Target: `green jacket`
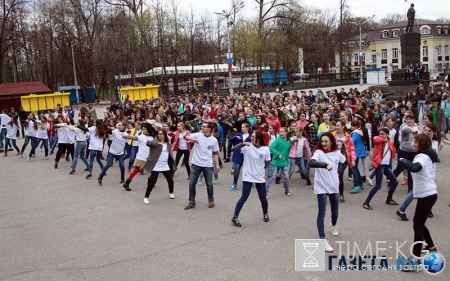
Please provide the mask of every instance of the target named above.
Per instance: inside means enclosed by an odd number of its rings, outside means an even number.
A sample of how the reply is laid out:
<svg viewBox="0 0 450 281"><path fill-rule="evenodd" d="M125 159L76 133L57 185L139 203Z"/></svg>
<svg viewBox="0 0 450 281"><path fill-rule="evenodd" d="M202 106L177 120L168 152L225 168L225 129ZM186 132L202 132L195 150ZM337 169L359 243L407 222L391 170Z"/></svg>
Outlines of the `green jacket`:
<svg viewBox="0 0 450 281"><path fill-rule="evenodd" d="M282 167L288 167L289 163L289 155L291 143L290 144L290 139L284 139L283 137L279 136L278 136L273 143L269 146L270 151L273 155L271 163L273 166ZM283 156L280 160L279 155Z"/></svg>

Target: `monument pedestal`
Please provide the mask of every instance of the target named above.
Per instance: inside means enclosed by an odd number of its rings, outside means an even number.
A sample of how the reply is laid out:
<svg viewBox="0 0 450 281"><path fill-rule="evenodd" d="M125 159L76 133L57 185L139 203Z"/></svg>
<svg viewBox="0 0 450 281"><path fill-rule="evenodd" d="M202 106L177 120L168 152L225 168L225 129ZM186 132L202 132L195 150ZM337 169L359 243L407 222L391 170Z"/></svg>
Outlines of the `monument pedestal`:
<svg viewBox="0 0 450 281"><path fill-rule="evenodd" d="M407 34L402 34L400 37L401 51L401 55L402 67L403 69L411 64L415 65L416 63L420 63L420 53L421 37L420 33L405 33Z"/></svg>

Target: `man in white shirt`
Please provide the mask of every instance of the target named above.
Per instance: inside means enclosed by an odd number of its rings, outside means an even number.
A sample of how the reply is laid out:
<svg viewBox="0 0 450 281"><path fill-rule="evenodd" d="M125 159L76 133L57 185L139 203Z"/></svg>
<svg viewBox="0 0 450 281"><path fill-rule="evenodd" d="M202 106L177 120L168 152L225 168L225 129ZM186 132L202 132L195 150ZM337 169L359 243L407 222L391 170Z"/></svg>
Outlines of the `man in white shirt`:
<svg viewBox="0 0 450 281"><path fill-rule="evenodd" d="M203 172L207 188L208 200L208 208L214 208L213 185L212 179L213 167L213 159L214 159L218 173L220 170L219 161L218 159L219 147L217 139L212 135L212 129L214 125L212 122L202 124L202 133L196 133L184 136L185 141L193 141L195 144L193 150L193 154L191 162L192 163L190 172L189 183L189 204L183 209L187 210L195 207L196 185L198 179L201 172Z"/></svg>
<svg viewBox="0 0 450 281"><path fill-rule="evenodd" d="M124 154L125 146L129 139L123 138L123 135L129 135L125 131L125 126L122 122L118 122L115 129L112 132L113 139L107 156L107 164L103 168L99 176L98 181L99 185L102 185L102 180L105 175L107 170L113 165L113 161L116 156L119 162L119 166L121 174L121 178L120 182L121 184L125 182L125 178L124 177L125 173L124 162Z"/></svg>

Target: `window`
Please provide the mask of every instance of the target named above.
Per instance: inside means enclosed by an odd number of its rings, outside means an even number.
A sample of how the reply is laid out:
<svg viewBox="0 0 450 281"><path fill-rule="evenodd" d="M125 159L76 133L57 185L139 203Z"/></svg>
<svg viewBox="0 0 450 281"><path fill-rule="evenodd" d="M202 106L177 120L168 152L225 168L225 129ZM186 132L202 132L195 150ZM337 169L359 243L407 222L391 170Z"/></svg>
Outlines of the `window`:
<svg viewBox="0 0 450 281"><path fill-rule="evenodd" d="M445 45L445 56L449 56L449 45Z"/></svg>
<svg viewBox="0 0 450 281"><path fill-rule="evenodd" d="M436 49L437 49L437 54L438 56L442 56L442 46L440 45L438 45Z"/></svg>
<svg viewBox="0 0 450 281"><path fill-rule="evenodd" d="M444 34L449 34L449 27L444 27Z"/></svg>
<svg viewBox="0 0 450 281"><path fill-rule="evenodd" d="M429 72L428 64L423 64L423 65L425 72Z"/></svg>
<svg viewBox="0 0 450 281"><path fill-rule="evenodd" d="M387 49L382 49L382 59L387 59Z"/></svg>
<svg viewBox="0 0 450 281"><path fill-rule="evenodd" d="M360 65L359 64L359 59L358 54L354 54L354 66Z"/></svg>
<svg viewBox="0 0 450 281"><path fill-rule="evenodd" d="M437 34L442 34L442 27L441 26L437 26L436 28L437 30Z"/></svg>
<svg viewBox="0 0 450 281"><path fill-rule="evenodd" d="M392 50L392 58L394 59L398 59L398 50L399 49L395 48L393 49Z"/></svg>
<svg viewBox="0 0 450 281"><path fill-rule="evenodd" d="M399 35L399 30L397 29L395 30L393 30L392 38L393 37L398 37Z"/></svg>
<svg viewBox="0 0 450 281"><path fill-rule="evenodd" d="M383 31L382 32L382 38L388 38L389 35L389 31L385 30Z"/></svg>
<svg viewBox="0 0 450 281"><path fill-rule="evenodd" d="M357 46L360 47L360 46L363 47L365 46L365 42L364 41L360 41Z"/></svg>
<svg viewBox="0 0 450 281"><path fill-rule="evenodd" d="M426 26L422 26L420 29L420 34L431 34L431 30L430 27Z"/></svg>
<svg viewBox="0 0 450 281"><path fill-rule="evenodd" d="M376 64L377 58L376 54L372 54L372 64Z"/></svg>
<svg viewBox="0 0 450 281"><path fill-rule="evenodd" d="M353 48L354 46L355 48L355 42L349 42L349 47Z"/></svg>
<svg viewBox="0 0 450 281"><path fill-rule="evenodd" d="M428 57L428 46L423 46L422 51L422 57Z"/></svg>

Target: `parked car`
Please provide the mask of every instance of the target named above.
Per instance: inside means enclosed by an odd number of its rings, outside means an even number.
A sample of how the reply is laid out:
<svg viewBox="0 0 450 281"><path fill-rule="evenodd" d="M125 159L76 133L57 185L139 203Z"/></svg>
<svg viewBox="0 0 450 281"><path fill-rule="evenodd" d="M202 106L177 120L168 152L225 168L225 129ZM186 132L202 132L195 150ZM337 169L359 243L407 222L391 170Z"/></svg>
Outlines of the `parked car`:
<svg viewBox="0 0 450 281"><path fill-rule="evenodd" d="M392 80L391 75L389 75L386 79L386 83L393 81Z"/></svg>
<svg viewBox="0 0 450 281"><path fill-rule="evenodd" d="M309 74L307 73L294 73L293 75L292 73L292 78L294 81L299 80L308 80L309 76Z"/></svg>
<svg viewBox="0 0 450 281"><path fill-rule="evenodd" d="M435 82L440 81L444 81L444 73L434 73L430 75L430 81L434 81Z"/></svg>

